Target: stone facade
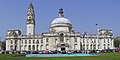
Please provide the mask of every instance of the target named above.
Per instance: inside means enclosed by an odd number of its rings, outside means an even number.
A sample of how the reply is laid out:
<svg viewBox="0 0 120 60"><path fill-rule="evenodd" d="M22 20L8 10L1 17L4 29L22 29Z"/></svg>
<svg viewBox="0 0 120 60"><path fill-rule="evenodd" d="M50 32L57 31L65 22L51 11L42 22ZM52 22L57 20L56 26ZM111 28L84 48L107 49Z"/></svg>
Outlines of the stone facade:
<svg viewBox="0 0 120 60"><path fill-rule="evenodd" d="M35 34L35 18L33 6L31 3L28 9L27 20L26 29L27 34L26 35L22 35L20 30L8 30L8 33L6 37L6 50L9 51L15 50L16 51L32 51L49 50L60 50L58 51L65 50L97 50L112 49L114 48L113 39L113 37L112 30L107 30L105 29L99 30L98 34L87 34L89 33L82 34L79 32L75 32L73 29L73 27L70 21L68 20L70 19L65 18L63 14L63 9L60 9L59 11L58 18L54 19L52 23L51 24L49 32L44 32L40 34Z"/></svg>

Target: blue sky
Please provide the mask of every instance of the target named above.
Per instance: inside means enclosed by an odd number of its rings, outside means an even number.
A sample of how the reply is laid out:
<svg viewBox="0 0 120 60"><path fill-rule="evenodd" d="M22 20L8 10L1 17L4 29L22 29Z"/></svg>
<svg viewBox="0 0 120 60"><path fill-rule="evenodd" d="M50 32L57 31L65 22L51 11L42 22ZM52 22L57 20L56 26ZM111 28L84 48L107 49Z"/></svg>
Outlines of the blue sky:
<svg viewBox="0 0 120 60"><path fill-rule="evenodd" d="M23 34L26 34L26 16L28 7L31 2L33 3L35 11L36 25L36 33L39 34L43 32L48 32L49 30L50 25L54 18L56 18L58 16L58 12L59 8L63 8L64 9L64 13L65 17L69 19L71 22L73 26L75 31L77 31L81 33L84 33L87 29L88 33L96 33L97 28L96 28L95 24L98 23L99 25L99 29L109 29L113 30L113 34L116 36L119 36L120 34L120 0L0 0L0 33L0 37L2 37L3 41L7 33L7 30L16 29L21 29L23 32Z"/></svg>

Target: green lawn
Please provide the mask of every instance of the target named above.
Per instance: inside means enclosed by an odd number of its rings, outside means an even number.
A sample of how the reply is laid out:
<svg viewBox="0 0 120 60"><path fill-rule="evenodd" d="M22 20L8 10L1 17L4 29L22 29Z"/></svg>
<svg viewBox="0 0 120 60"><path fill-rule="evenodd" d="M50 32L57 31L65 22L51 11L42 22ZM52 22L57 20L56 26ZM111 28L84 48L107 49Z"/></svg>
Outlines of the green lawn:
<svg viewBox="0 0 120 60"><path fill-rule="evenodd" d="M120 60L120 53L102 53L101 52L102 56L98 56L84 57L56 57L44 58L38 57L40 58L24 58L26 57L20 58L16 56L23 56L25 55L13 54L0 54L0 60Z"/></svg>

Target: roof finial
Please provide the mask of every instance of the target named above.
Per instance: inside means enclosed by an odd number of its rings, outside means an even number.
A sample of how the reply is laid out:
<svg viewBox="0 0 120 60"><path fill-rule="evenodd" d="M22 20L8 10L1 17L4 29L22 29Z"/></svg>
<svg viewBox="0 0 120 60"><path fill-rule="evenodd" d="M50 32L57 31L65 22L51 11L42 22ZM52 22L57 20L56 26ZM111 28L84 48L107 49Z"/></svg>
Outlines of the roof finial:
<svg viewBox="0 0 120 60"><path fill-rule="evenodd" d="M63 13L63 9L61 7L59 10L59 17L64 17Z"/></svg>
<svg viewBox="0 0 120 60"><path fill-rule="evenodd" d="M33 10L33 6L32 2L31 2L28 8L32 8Z"/></svg>

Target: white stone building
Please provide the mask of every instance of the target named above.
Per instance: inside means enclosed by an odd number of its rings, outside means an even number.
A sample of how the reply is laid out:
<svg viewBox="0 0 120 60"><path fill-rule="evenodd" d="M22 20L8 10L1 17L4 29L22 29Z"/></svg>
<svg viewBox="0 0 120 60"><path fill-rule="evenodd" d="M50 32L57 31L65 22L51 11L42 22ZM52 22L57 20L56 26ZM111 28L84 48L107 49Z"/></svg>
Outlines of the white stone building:
<svg viewBox="0 0 120 60"><path fill-rule="evenodd" d="M87 34L89 33L82 34L79 32L75 32L73 29L72 23L71 23L69 19L65 18L63 14L63 9L59 9L59 14L57 18L53 20L50 26L50 28L49 32L44 32L40 34L36 34L35 31L35 19L34 8L32 4L30 4L28 8L27 18L26 29L26 35L22 35L20 30L8 30L6 38L6 51L13 51L11 50L20 51L32 51L49 50L60 50L58 51L65 50L98 50L109 49L113 49L114 47L113 41L113 37L112 30L108 30L104 29L98 31L100 32L97 34Z"/></svg>

